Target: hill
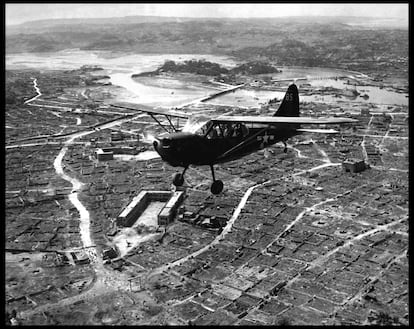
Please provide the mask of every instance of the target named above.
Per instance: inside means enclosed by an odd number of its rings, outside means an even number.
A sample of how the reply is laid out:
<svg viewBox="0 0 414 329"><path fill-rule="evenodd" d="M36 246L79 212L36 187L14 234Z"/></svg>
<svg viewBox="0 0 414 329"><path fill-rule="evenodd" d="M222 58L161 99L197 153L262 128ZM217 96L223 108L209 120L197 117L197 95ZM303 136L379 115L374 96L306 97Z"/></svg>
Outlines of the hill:
<svg viewBox="0 0 414 329"><path fill-rule="evenodd" d="M242 64L230 69L225 68L216 63L214 63L204 60L190 60L179 63L169 60L156 70L151 72L145 72L132 75L133 78L145 76L152 76L160 74L164 72L181 73L190 73L204 75L217 76L223 74L257 74L276 73L281 71L273 66L263 62L255 61Z"/></svg>
<svg viewBox="0 0 414 329"><path fill-rule="evenodd" d="M380 61L401 70L408 65L408 29L396 28L389 26L374 24L375 20L367 18L334 17L297 17L246 19L222 19L130 16L123 18L50 20L30 22L15 26L8 26L6 30L6 54L28 52L50 52L68 49L119 51L137 53L216 54L231 55L247 61L258 60L271 60L278 65L338 66L339 62L344 68L355 69L364 69L367 63L372 66ZM373 23L376 28L369 28Z"/></svg>

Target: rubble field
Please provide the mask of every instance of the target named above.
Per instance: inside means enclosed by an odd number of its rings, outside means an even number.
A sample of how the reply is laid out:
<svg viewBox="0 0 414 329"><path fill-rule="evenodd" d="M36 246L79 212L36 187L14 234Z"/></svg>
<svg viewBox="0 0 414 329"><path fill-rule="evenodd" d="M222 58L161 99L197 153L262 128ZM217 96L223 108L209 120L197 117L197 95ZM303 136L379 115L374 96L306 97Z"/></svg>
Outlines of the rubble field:
<svg viewBox="0 0 414 329"><path fill-rule="evenodd" d="M162 162L160 158L116 157L108 161L96 159L96 150L100 148L128 149L136 155L153 150L145 134L158 135L163 130L149 118L128 110L114 109L98 101L116 94L117 88L98 78L96 70L83 69L68 71L15 70L6 72L6 87L13 92L13 102L6 102L5 123L6 170L5 191L5 269L6 321L26 325L281 325L408 324L408 106L348 102L342 98L341 104L301 103L301 116L339 115L359 119L358 124L333 127L341 132L333 135L303 134L289 140L287 154L279 144L232 162L215 166L216 176L225 183L224 191L218 196L210 194L211 174L209 167L190 167L182 190L186 196L173 223L157 229L153 238L140 243L121 258L114 246L114 236L121 230L115 219L141 190L172 190L172 178L177 170ZM216 113L226 112L263 115L273 111L268 105L244 110L216 105L206 105L201 109ZM341 163L350 158L364 160L368 167L360 172L345 172ZM307 86L307 95L312 93L311 87Z"/></svg>

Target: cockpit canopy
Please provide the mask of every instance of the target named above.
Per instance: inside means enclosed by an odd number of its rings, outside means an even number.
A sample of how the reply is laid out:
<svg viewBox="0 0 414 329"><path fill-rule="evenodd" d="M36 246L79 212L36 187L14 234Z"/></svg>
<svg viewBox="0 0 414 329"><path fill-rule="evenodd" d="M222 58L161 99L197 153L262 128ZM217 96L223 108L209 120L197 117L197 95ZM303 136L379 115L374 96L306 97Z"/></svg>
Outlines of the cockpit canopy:
<svg viewBox="0 0 414 329"><path fill-rule="evenodd" d="M244 137L248 135L249 131L245 124L237 122L234 123L230 122L222 123L213 121L205 115L201 115L199 116L195 116L190 118L185 125L182 130L182 132L187 132L199 135L200 136L205 136L209 139L222 138L237 138Z"/></svg>

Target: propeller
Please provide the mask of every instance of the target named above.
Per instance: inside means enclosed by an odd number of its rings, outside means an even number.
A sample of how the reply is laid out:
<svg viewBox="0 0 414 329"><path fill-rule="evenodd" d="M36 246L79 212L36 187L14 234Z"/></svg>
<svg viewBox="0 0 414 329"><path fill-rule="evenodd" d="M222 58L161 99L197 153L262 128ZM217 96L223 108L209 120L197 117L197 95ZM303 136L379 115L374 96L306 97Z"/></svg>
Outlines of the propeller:
<svg viewBox="0 0 414 329"><path fill-rule="evenodd" d="M141 140L143 143L150 144L152 145L154 141L158 141L158 140L155 136L150 133L145 133L143 134L139 134L142 136L142 140Z"/></svg>

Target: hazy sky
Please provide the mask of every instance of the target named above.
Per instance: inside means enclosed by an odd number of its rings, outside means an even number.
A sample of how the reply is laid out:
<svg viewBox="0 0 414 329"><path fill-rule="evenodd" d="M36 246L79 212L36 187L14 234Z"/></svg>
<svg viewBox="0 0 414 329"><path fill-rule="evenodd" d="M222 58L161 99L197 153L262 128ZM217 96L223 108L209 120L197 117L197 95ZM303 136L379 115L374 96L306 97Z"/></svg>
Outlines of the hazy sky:
<svg viewBox="0 0 414 329"><path fill-rule="evenodd" d="M28 21L57 18L83 18L116 17L143 15L182 17L239 17L243 18L256 17L270 17L312 15L341 16L367 16L385 18L398 18L408 22L408 2L404 4L384 3L377 3L363 4L359 3L335 4L319 4L299 3L289 4L263 3L259 4L237 3L220 4L208 3L203 4L189 3L164 3L160 4L148 3L127 4L105 3L84 4L58 3L22 3L16 4L8 3L5 7L6 25L19 24Z"/></svg>

